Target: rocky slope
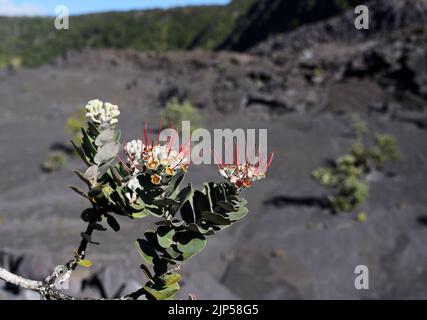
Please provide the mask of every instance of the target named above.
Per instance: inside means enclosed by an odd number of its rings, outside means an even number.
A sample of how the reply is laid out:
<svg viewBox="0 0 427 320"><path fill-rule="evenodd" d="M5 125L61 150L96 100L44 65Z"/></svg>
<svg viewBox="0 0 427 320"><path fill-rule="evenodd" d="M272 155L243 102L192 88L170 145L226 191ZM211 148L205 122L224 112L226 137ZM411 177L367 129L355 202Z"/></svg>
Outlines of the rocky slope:
<svg viewBox="0 0 427 320"><path fill-rule="evenodd" d="M269 40L261 42L253 47L250 51L256 54L270 57L276 60L287 56L293 52L302 50L308 47L331 42L338 42L351 43L362 42L377 35L380 36L409 27L415 28L427 25L427 0L372 0L362 2L370 9L370 28L367 30L359 31L354 26L354 21L355 17L354 10L350 9L343 15L333 18L329 20L305 25L298 29L279 36L271 36Z"/></svg>
<svg viewBox="0 0 427 320"><path fill-rule="evenodd" d="M338 0L326 1L277 0L261 0L254 3L249 9L247 13L240 16L237 20L233 30L225 41L219 48L225 48L240 51L244 51L254 46L268 37L277 34L283 34L303 25L327 19L331 17L339 14L346 10L364 2L361 0L349 0L342 1Z"/></svg>

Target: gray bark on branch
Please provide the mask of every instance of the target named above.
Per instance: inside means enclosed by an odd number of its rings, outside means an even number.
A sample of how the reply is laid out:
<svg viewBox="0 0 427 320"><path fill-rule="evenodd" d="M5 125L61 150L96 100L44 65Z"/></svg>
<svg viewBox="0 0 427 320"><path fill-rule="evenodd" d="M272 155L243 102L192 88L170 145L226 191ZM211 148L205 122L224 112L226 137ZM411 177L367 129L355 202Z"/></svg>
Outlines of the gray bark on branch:
<svg viewBox="0 0 427 320"><path fill-rule="evenodd" d="M31 290L36 292L40 295L41 299L49 300L53 299L58 300L95 300L97 299L85 298L81 298L75 297L65 294L54 287L54 284L52 284L52 278L50 278L50 282L44 281L37 281L24 278L14 274L0 267L0 279L6 282L17 286L22 289L26 289ZM110 300L132 300L136 299L141 295L137 292L126 296L116 298ZM98 299L101 300L106 300L104 299Z"/></svg>

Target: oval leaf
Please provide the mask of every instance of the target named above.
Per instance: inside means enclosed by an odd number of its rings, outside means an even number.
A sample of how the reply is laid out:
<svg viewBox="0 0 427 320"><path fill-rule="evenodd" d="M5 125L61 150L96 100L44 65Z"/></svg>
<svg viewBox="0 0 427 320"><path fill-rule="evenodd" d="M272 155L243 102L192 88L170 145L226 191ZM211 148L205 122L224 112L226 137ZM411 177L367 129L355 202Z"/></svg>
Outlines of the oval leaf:
<svg viewBox="0 0 427 320"><path fill-rule="evenodd" d="M91 261L87 259L82 259L84 260L78 260L77 263L79 265L86 268L90 268L92 266L92 262Z"/></svg>

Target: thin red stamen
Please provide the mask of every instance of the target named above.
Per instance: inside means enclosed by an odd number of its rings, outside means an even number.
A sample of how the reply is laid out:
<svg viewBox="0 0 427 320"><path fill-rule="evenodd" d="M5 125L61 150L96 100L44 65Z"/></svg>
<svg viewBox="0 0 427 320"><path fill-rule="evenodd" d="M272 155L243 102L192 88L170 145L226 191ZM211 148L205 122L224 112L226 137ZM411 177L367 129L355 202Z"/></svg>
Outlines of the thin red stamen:
<svg viewBox="0 0 427 320"><path fill-rule="evenodd" d="M264 175L270 166L272 162L274 156L274 152L273 152L268 156L267 161L263 168L259 171L262 172Z"/></svg>
<svg viewBox="0 0 427 320"><path fill-rule="evenodd" d="M151 147L155 146L154 145L153 135L153 131L151 127L150 129L150 135Z"/></svg>
<svg viewBox="0 0 427 320"><path fill-rule="evenodd" d="M186 143L181 145L179 149L180 154L183 150L183 154L184 156L188 154L191 150L191 142L192 134L190 134L190 136L187 142ZM187 145L189 145L188 149L187 146Z"/></svg>
<svg viewBox="0 0 427 320"><path fill-rule="evenodd" d="M224 164L223 160L219 156L216 151L215 148L212 148L213 153L214 157L214 160L216 160L218 168L219 169L223 169L224 165Z"/></svg>
<svg viewBox="0 0 427 320"><path fill-rule="evenodd" d="M167 154L168 158L172 149L173 143L175 138L176 130L174 130L173 134L169 141L170 141L169 149L168 151L168 156Z"/></svg>
<svg viewBox="0 0 427 320"><path fill-rule="evenodd" d="M124 148L124 150L129 160L130 159L132 161L132 165L134 165L134 160L130 155L128 151L128 149L125 143L124 142L123 140Z"/></svg>
<svg viewBox="0 0 427 320"><path fill-rule="evenodd" d="M235 136L233 139L233 164L237 165L239 164L238 157L237 142Z"/></svg>
<svg viewBox="0 0 427 320"><path fill-rule="evenodd" d="M159 145L160 137L160 135L162 127L162 118L160 117L159 129L158 130L157 145Z"/></svg>
<svg viewBox="0 0 427 320"><path fill-rule="evenodd" d="M132 172L132 171L122 160L118 154L117 153L116 157L122 165L127 171Z"/></svg>
<svg viewBox="0 0 427 320"><path fill-rule="evenodd" d="M148 145L148 141L147 126L147 122L146 120L144 127L144 132L145 144L146 146Z"/></svg>

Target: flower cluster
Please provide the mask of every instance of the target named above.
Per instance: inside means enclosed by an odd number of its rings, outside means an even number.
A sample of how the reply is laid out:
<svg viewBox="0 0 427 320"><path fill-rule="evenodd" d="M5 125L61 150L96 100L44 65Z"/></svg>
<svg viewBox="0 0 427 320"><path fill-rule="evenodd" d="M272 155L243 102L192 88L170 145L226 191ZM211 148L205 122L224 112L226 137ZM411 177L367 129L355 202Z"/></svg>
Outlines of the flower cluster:
<svg viewBox="0 0 427 320"><path fill-rule="evenodd" d="M236 144L235 147L235 152L232 164L222 164L218 165L218 170L221 176L228 180L238 189L246 188L251 186L253 182L265 178L267 171L272 161L274 154L272 153L269 155L265 164L261 166L261 160L258 155L254 164L249 162L246 155L244 163L239 161L237 155Z"/></svg>
<svg viewBox="0 0 427 320"><path fill-rule="evenodd" d="M185 173L188 169L188 160L186 156L189 150L182 147L177 150L173 148L171 142L164 145L152 142L144 144L142 140L133 140L125 144L125 151L127 160L125 164L131 173L133 177L127 184L129 191L126 196L131 203L136 201L136 191L142 188L138 180L138 174L146 173L150 175L151 182L155 185L160 185L163 179L172 177L181 172Z"/></svg>
<svg viewBox="0 0 427 320"><path fill-rule="evenodd" d="M147 169L160 175L173 176L176 172L181 170L185 172L188 167L186 154L183 150L179 151L175 150L169 145L146 145L140 140L133 140L127 143L125 147L128 163L133 172L136 173Z"/></svg>
<svg viewBox="0 0 427 320"><path fill-rule="evenodd" d="M246 162L244 163L223 165L219 165L219 172L223 177L231 182L235 187L239 189L245 187L251 187L252 183L258 180L265 178L266 169L262 169L257 165L253 165Z"/></svg>
<svg viewBox="0 0 427 320"><path fill-rule="evenodd" d="M86 117L90 118L94 123L101 124L106 124L113 125L117 123L118 121L117 117L121 114L120 113L118 106L107 102L105 103L99 100L95 99L88 102L85 108L87 112Z"/></svg>
<svg viewBox="0 0 427 320"><path fill-rule="evenodd" d="M137 193L136 193L138 189L142 189L142 186L141 186L137 177L138 176L134 176L133 178L128 181L127 186L130 191L125 193L126 198L128 199L130 203L134 203L137 199Z"/></svg>

